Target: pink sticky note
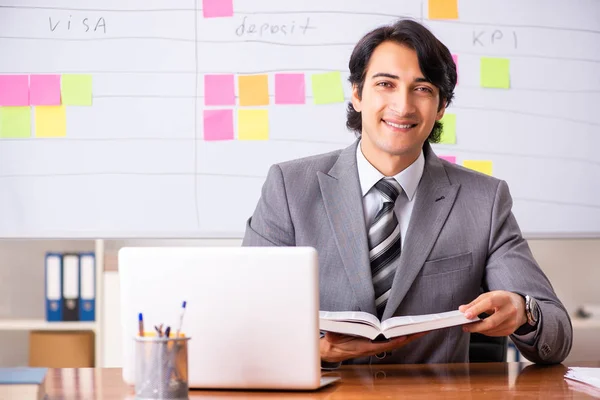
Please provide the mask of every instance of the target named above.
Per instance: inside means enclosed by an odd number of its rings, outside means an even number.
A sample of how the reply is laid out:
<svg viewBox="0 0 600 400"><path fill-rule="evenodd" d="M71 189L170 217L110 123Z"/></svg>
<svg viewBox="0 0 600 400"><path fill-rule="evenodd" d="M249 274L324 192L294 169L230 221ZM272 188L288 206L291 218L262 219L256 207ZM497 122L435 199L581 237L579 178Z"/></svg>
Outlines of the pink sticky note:
<svg viewBox="0 0 600 400"><path fill-rule="evenodd" d="M233 0L203 0L203 15L205 18L224 17L229 17L233 16Z"/></svg>
<svg viewBox="0 0 600 400"><path fill-rule="evenodd" d="M454 62L456 67L457 77L457 85L458 83L458 55L454 54L452 54L452 58Z"/></svg>
<svg viewBox="0 0 600 400"><path fill-rule="evenodd" d="M275 104L305 104L305 78L304 74L275 74Z"/></svg>
<svg viewBox="0 0 600 400"><path fill-rule="evenodd" d="M0 75L0 106L29 106L29 75Z"/></svg>
<svg viewBox="0 0 600 400"><path fill-rule="evenodd" d="M226 110L204 110L204 139L207 141L230 140L234 140L233 110L228 109Z"/></svg>
<svg viewBox="0 0 600 400"><path fill-rule="evenodd" d="M30 92L30 105L61 105L61 98L60 75L31 75L30 78L29 88Z"/></svg>
<svg viewBox="0 0 600 400"><path fill-rule="evenodd" d="M456 158L455 156L451 156L439 155L441 156L437 156L441 159L443 159L451 163L456 163Z"/></svg>
<svg viewBox="0 0 600 400"><path fill-rule="evenodd" d="M226 75L204 75L204 87L205 105L235 105L235 82L233 73Z"/></svg>

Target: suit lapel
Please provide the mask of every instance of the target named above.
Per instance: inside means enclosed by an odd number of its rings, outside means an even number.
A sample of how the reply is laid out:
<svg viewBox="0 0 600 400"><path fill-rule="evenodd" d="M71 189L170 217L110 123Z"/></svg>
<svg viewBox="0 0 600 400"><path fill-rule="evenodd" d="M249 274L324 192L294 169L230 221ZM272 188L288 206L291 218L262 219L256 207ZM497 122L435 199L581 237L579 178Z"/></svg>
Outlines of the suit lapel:
<svg viewBox="0 0 600 400"><path fill-rule="evenodd" d="M373 287L369 260L367 235L362 202L362 196L356 162L357 142L343 150L335 164L327 174L319 172L318 179L326 211L345 270L356 297L360 310L376 315Z"/></svg>
<svg viewBox="0 0 600 400"><path fill-rule="evenodd" d="M424 143L425 165L422 178L417 189L415 202L401 255L398 261L398 267L396 271L390 295L382 319L386 319L392 316L406 295L432 249L455 201L460 185L451 185L441 162L433 152L429 144Z"/></svg>

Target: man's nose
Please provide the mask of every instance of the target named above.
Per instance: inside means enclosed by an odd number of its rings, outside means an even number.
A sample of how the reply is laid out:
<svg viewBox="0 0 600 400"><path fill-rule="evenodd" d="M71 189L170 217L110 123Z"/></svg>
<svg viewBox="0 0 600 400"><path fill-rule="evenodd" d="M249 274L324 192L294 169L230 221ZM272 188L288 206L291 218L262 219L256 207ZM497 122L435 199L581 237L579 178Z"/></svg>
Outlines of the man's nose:
<svg viewBox="0 0 600 400"><path fill-rule="evenodd" d="M389 108L401 115L409 115L415 112L416 107L415 107L413 94L412 89L404 87L399 87L392 95L390 100Z"/></svg>

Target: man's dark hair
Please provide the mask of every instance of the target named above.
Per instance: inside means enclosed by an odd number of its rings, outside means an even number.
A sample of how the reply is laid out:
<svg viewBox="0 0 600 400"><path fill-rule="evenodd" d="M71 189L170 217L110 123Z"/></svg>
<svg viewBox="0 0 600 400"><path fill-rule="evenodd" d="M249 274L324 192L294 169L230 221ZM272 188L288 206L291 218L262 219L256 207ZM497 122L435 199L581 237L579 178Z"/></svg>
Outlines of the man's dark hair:
<svg viewBox="0 0 600 400"><path fill-rule="evenodd" d="M401 20L391 25L380 27L368 33L358 42L353 51L349 62L350 76L349 80L351 84L357 86L359 99L362 95L368 65L373 52L383 42L390 41L407 46L416 52L420 68L426 79L438 88L440 95L439 109L450 104L454 96L454 90L457 79L456 66L447 47L436 38L426 27L412 20ZM361 113L356 111L350 101L347 108L347 119L346 126L358 136L362 134L362 120ZM443 125L437 120L427 140L433 143L439 143Z"/></svg>

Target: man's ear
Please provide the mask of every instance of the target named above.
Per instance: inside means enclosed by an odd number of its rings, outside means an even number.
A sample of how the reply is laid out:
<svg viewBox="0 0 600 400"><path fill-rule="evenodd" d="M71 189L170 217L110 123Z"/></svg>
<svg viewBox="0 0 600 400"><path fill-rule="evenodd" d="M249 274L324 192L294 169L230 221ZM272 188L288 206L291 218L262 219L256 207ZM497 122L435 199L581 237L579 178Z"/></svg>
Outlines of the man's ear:
<svg viewBox="0 0 600 400"><path fill-rule="evenodd" d="M354 108L356 112L361 112L361 101L360 99L361 95L359 92L358 85L354 84L353 83L352 91L352 95L351 100Z"/></svg>
<svg viewBox="0 0 600 400"><path fill-rule="evenodd" d="M448 103L444 103L444 104L438 111L436 115L436 121L440 121L444 115L446 108L446 104Z"/></svg>

